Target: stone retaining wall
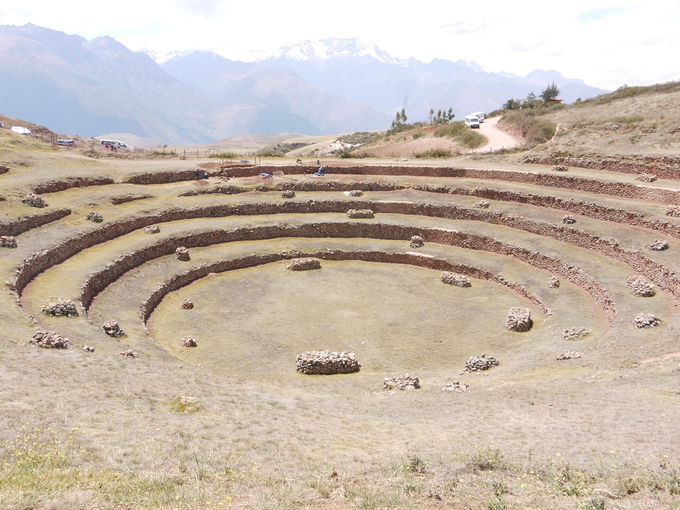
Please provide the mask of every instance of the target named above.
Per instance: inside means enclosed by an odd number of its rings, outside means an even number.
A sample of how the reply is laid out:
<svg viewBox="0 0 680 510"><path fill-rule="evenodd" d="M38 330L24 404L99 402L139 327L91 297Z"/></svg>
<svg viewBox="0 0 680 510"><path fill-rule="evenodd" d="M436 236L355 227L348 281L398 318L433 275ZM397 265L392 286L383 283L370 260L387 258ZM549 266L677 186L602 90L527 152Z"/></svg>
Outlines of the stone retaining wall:
<svg viewBox="0 0 680 510"><path fill-rule="evenodd" d="M497 277L489 272L471 266L450 263L444 260L408 254L374 251L321 250L317 252L281 252L262 255L252 255L235 259L222 260L193 268L183 273L173 275L152 292L142 304L140 314L143 321L147 321L153 311L166 295L210 274L245 268L302 257L312 257L329 260L356 260L386 263L399 263L443 271L453 271L476 278L488 280L505 286L531 301L545 313L549 312L546 306L523 286ZM110 275L100 274L91 276L96 280L92 284L88 281L85 287L89 294L83 300L87 299L91 302L97 288L102 289L116 279ZM283 238L291 233L282 233Z"/></svg>
<svg viewBox="0 0 680 510"><path fill-rule="evenodd" d="M38 185L33 188L33 192L37 194L41 194L57 192L72 188L114 184L115 182L112 178L100 177L74 177L61 180L56 180L38 184Z"/></svg>
<svg viewBox="0 0 680 510"><path fill-rule="evenodd" d="M125 183L136 184L159 184L193 180L197 180L196 174L196 170L192 168L192 169L173 171L147 173L135 175L130 177L124 181Z"/></svg>
<svg viewBox="0 0 680 510"><path fill-rule="evenodd" d="M15 236L27 231L57 220L69 215L72 212L68 209L58 209L49 212L28 216L21 217L16 219L0 222L0 235L6 235Z"/></svg>

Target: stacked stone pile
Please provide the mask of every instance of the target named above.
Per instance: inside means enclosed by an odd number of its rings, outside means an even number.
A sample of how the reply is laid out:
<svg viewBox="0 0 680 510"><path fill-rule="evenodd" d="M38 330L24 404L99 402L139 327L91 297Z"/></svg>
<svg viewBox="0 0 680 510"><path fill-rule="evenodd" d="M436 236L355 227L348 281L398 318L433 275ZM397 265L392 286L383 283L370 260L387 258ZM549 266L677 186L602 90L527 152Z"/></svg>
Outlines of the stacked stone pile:
<svg viewBox="0 0 680 510"><path fill-rule="evenodd" d="M49 303L42 308L42 312L47 315L56 316L64 316L69 317L78 316L78 313L76 305L73 301L62 301L60 300L55 303Z"/></svg>
<svg viewBox="0 0 680 510"><path fill-rule="evenodd" d="M132 349L128 349L128 350L120 352L119 354L121 357L133 359L138 358L138 354L134 351Z"/></svg>
<svg viewBox="0 0 680 510"><path fill-rule="evenodd" d="M0 236L0 247L7 248L16 248L17 246L16 238L13 236Z"/></svg>
<svg viewBox="0 0 680 510"><path fill-rule="evenodd" d="M661 322L660 319L653 314L649 313L640 313L634 318L633 323L636 328L649 328L658 326Z"/></svg>
<svg viewBox="0 0 680 510"><path fill-rule="evenodd" d="M570 215L566 215L562 218L562 222L565 224L572 224L576 223L576 219L574 216Z"/></svg>
<svg viewBox="0 0 680 510"><path fill-rule="evenodd" d="M288 264L287 269L294 271L299 271L316 269L320 269L321 265L319 259L311 258L301 258L299 259L294 259Z"/></svg>
<svg viewBox="0 0 680 510"><path fill-rule="evenodd" d="M414 248L418 248L423 246L424 245L424 241L423 237L416 235L415 235L411 237L410 242L410 247Z"/></svg>
<svg viewBox="0 0 680 510"><path fill-rule="evenodd" d="M449 392L460 392L460 393L469 391L469 385L465 383L458 381L453 381L442 387L442 391Z"/></svg>
<svg viewBox="0 0 680 510"><path fill-rule="evenodd" d="M183 246L178 246L175 251L176 257L177 260L184 261L189 261L190 259L189 249Z"/></svg>
<svg viewBox="0 0 680 510"><path fill-rule="evenodd" d="M22 203L33 207L40 208L46 207L48 205L46 201L41 197L37 195L33 194L28 194L23 200L22 198Z"/></svg>
<svg viewBox="0 0 680 510"><path fill-rule="evenodd" d="M188 299L185 299L181 304L181 308L186 310L187 309L192 309L194 308L194 304L192 300Z"/></svg>
<svg viewBox="0 0 680 510"><path fill-rule="evenodd" d="M349 218L358 219L363 219L374 218L374 212L370 209L349 209L346 214Z"/></svg>
<svg viewBox="0 0 680 510"><path fill-rule="evenodd" d="M649 280L642 276L632 276L627 279L626 283L628 288L634 295L644 297L650 297L655 295L655 290L653 284Z"/></svg>
<svg viewBox="0 0 680 510"><path fill-rule="evenodd" d="M471 287L470 280L466 276L459 274L451 272L443 272L440 279L444 283L460 287Z"/></svg>
<svg viewBox="0 0 680 510"><path fill-rule="evenodd" d="M85 345L83 345L82 348L82 350L86 352L91 353L95 352L95 348L91 346Z"/></svg>
<svg viewBox="0 0 680 510"><path fill-rule="evenodd" d="M520 307L514 307L509 309L506 321L506 329L511 330L509 331L524 332L529 331L532 326L531 312L528 308Z"/></svg>
<svg viewBox="0 0 680 510"><path fill-rule="evenodd" d="M568 167L565 165L554 165L552 168L553 171L562 172L564 172L568 170Z"/></svg>
<svg viewBox="0 0 680 510"><path fill-rule="evenodd" d="M334 374L345 374L359 371L360 365L355 354L351 352L333 352L327 350L323 351L309 351L301 353L297 358L296 365L297 371L306 374L321 374L325 375Z"/></svg>
<svg viewBox="0 0 680 510"><path fill-rule="evenodd" d="M283 190L281 193L281 197L287 199L294 198L296 194L294 190Z"/></svg>
<svg viewBox="0 0 680 510"><path fill-rule="evenodd" d="M579 340L586 337L590 335L592 331L590 328L580 327L574 327L563 330L562 335L562 339L570 341L575 340Z"/></svg>
<svg viewBox="0 0 680 510"><path fill-rule="evenodd" d="M488 209L490 206L490 202L487 200L480 200L480 201L476 203L475 207L477 208L484 209Z"/></svg>
<svg viewBox="0 0 680 510"><path fill-rule="evenodd" d="M496 358L492 357L487 357L484 353L479 356L473 356L469 357L465 364L465 370L463 371L469 372L484 371L496 366L500 364Z"/></svg>
<svg viewBox="0 0 680 510"><path fill-rule="evenodd" d="M384 379L383 389L392 390L398 389L399 390L407 390L420 389L420 382L418 376L412 376L408 374L398 376Z"/></svg>
<svg viewBox="0 0 680 510"><path fill-rule="evenodd" d="M143 231L148 234L155 234L160 232L160 227L157 225L149 225L151 226L144 227Z"/></svg>
<svg viewBox="0 0 680 510"><path fill-rule="evenodd" d="M52 331L37 331L34 335L30 343L39 347L47 349L66 349L70 346L71 342L69 339Z"/></svg>
<svg viewBox="0 0 680 510"><path fill-rule="evenodd" d="M124 336L125 332L122 329L119 324L116 320L111 320L104 322L103 327L104 332L109 336L114 337Z"/></svg>
<svg viewBox="0 0 680 510"><path fill-rule="evenodd" d="M639 174L636 178L636 180L643 182L653 182L657 180L657 176L653 174L645 173L641 173L643 174Z"/></svg>
<svg viewBox="0 0 680 510"><path fill-rule="evenodd" d="M582 354L575 351L564 351L555 358L559 361L563 360L580 359L582 356Z"/></svg>
<svg viewBox="0 0 680 510"><path fill-rule="evenodd" d="M680 217L680 206L677 206L669 205L666 210L666 214L667 216L676 217Z"/></svg>
<svg viewBox="0 0 680 510"><path fill-rule="evenodd" d="M183 337L182 336L181 342L183 346L188 348L197 347L197 342L195 338L187 336Z"/></svg>
<svg viewBox="0 0 680 510"><path fill-rule="evenodd" d="M656 251L663 251L669 248L669 242L666 240L656 240L651 244L649 246L650 249Z"/></svg>
<svg viewBox="0 0 680 510"><path fill-rule="evenodd" d="M359 190L351 190L347 193L349 193L349 196L355 197L359 197L363 196L363 191Z"/></svg>
<svg viewBox="0 0 680 510"><path fill-rule="evenodd" d="M100 213L93 211L87 215L87 220L97 223L99 223L103 222L103 217Z"/></svg>
<svg viewBox="0 0 680 510"><path fill-rule="evenodd" d="M560 286L560 282L559 278L553 276L549 279L548 283L548 287L551 288L557 288Z"/></svg>

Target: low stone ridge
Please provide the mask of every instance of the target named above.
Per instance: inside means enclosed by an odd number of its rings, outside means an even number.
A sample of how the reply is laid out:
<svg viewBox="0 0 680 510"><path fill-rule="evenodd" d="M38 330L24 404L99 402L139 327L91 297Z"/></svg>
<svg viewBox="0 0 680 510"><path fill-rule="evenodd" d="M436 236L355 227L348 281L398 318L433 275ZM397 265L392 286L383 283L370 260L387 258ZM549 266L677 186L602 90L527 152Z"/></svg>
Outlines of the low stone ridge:
<svg viewBox="0 0 680 510"><path fill-rule="evenodd" d="M87 216L87 220L97 223L99 223L103 222L103 216L99 213L92 211Z"/></svg>
<svg viewBox="0 0 680 510"><path fill-rule="evenodd" d="M71 342L69 339L52 331L37 331L34 335L30 343L39 347L47 349L66 349L70 346Z"/></svg>
<svg viewBox="0 0 680 510"><path fill-rule="evenodd" d="M582 339L590 335L593 331L589 328L581 327L574 327L563 330L562 334L562 338L569 341Z"/></svg>
<svg viewBox="0 0 680 510"><path fill-rule="evenodd" d="M128 349L128 350L120 352L119 354L121 357L134 359L138 358L138 354L134 351L132 349Z"/></svg>
<svg viewBox="0 0 680 510"><path fill-rule="evenodd" d="M562 172L568 171L568 167L565 165L554 165L552 168L553 171Z"/></svg>
<svg viewBox="0 0 680 510"><path fill-rule="evenodd" d="M642 276L632 276L627 279L626 283L628 288L634 295L642 297L650 297L655 295L655 291L654 286L649 280Z"/></svg>
<svg viewBox="0 0 680 510"><path fill-rule="evenodd" d="M669 248L669 242L666 240L656 240L648 246L650 249L656 251L663 251Z"/></svg>
<svg viewBox="0 0 680 510"><path fill-rule="evenodd" d="M390 390L409 390L420 389L421 385L418 376L412 376L408 374L398 376L384 379L383 389Z"/></svg>
<svg viewBox="0 0 680 510"><path fill-rule="evenodd" d="M56 303L49 303L42 308L42 313L53 316L57 316L74 317L79 315L77 309L76 304L72 301L62 301L60 300Z"/></svg>
<svg viewBox="0 0 680 510"><path fill-rule="evenodd" d="M288 264L287 269L294 271L300 271L307 270L320 269L321 265L319 259L313 258L301 258L299 259L294 259Z"/></svg>
<svg viewBox="0 0 680 510"><path fill-rule="evenodd" d="M21 202L32 207L41 208L45 207L49 204L41 197L37 195L33 194L28 194Z"/></svg>
<svg viewBox="0 0 680 510"><path fill-rule="evenodd" d="M666 210L666 214L667 216L676 217L680 217L680 206L677 206L669 205Z"/></svg>
<svg viewBox="0 0 680 510"><path fill-rule="evenodd" d="M424 245L424 241L423 237L416 235L412 236L411 235L410 243L410 247L413 248L418 248L423 246Z"/></svg>
<svg viewBox="0 0 680 510"><path fill-rule="evenodd" d="M283 190L281 193L281 197L284 198L288 199L293 198L297 195L296 194L294 190Z"/></svg>
<svg viewBox="0 0 680 510"><path fill-rule="evenodd" d="M642 182L653 182L657 180L657 176L653 174L645 173L643 173L638 175L635 179Z"/></svg>
<svg viewBox="0 0 680 510"><path fill-rule="evenodd" d="M112 197L110 200L113 205L118 205L129 202L139 200L147 199L152 197L152 195L144 194L142 195L123 195Z"/></svg>
<svg viewBox="0 0 680 510"><path fill-rule="evenodd" d="M655 327L659 325L661 321L658 317L651 313L640 313L634 318L633 323L636 328L648 328Z"/></svg>
<svg viewBox="0 0 680 510"><path fill-rule="evenodd" d="M469 391L469 385L465 383L458 381L453 381L442 387L442 391L449 392L458 392L460 393Z"/></svg>
<svg viewBox="0 0 680 510"><path fill-rule="evenodd" d="M496 366L500 364L496 358L492 357L487 357L484 353L479 356L473 356L469 357L465 364L465 370L463 371L469 372L484 371Z"/></svg>
<svg viewBox="0 0 680 510"><path fill-rule="evenodd" d="M475 204L475 207L481 209L488 209L490 206L490 202L487 200L481 200Z"/></svg>
<svg viewBox="0 0 680 510"><path fill-rule="evenodd" d="M323 351L309 351L301 353L297 356L296 367L297 371L306 374L319 374L323 375L352 373L359 371L360 365L355 354L351 352L333 352L325 350Z"/></svg>
<svg viewBox="0 0 680 510"><path fill-rule="evenodd" d="M560 284L560 279L554 276L548 280L548 287L551 288L559 288Z"/></svg>
<svg viewBox="0 0 680 510"><path fill-rule="evenodd" d="M4 236L0 236L0 247L7 248L16 248L17 246L16 238L13 236L6 236L2 235Z"/></svg>
<svg viewBox="0 0 680 510"><path fill-rule="evenodd" d="M562 219L562 222L565 224L572 224L576 223L576 218L573 216L569 215L565 215Z"/></svg>
<svg viewBox="0 0 680 510"><path fill-rule="evenodd" d="M198 345L196 339L192 337L186 336L181 338L181 342L184 347L188 348L197 347Z"/></svg>
<svg viewBox="0 0 680 510"><path fill-rule="evenodd" d="M564 360L579 359L582 357L582 354L575 351L564 351L556 357L556 360L560 361Z"/></svg>
<svg viewBox="0 0 680 510"><path fill-rule="evenodd" d="M103 327L104 332L109 336L114 337L124 336L125 333L116 320L111 320L104 322Z"/></svg>
<svg viewBox="0 0 680 510"><path fill-rule="evenodd" d="M532 326L531 312L528 308L520 307L515 307L509 309L506 321L506 329L518 332L525 332L530 330Z"/></svg>
<svg viewBox="0 0 680 510"><path fill-rule="evenodd" d="M189 249L183 246L178 246L175 251L176 257L177 260L184 261L189 261L190 259Z"/></svg>
<svg viewBox="0 0 680 510"><path fill-rule="evenodd" d="M186 310L195 308L194 307L194 304L192 300L188 299L185 299L181 304L181 308Z"/></svg>
<svg viewBox="0 0 680 510"><path fill-rule="evenodd" d="M144 227L143 231L148 234L155 234L160 233L160 227L157 225L149 225L151 226Z"/></svg>
<svg viewBox="0 0 680 510"><path fill-rule="evenodd" d="M352 197L359 197L363 196L363 191L359 190L351 190L347 193Z"/></svg>
<svg viewBox="0 0 680 510"><path fill-rule="evenodd" d="M374 214L373 210L369 209L349 209L346 214L349 218L358 219L365 219L374 218Z"/></svg>
<svg viewBox="0 0 680 510"><path fill-rule="evenodd" d="M471 287L471 282L466 276L452 272L443 272L440 278L442 282L448 284L453 285L459 287Z"/></svg>

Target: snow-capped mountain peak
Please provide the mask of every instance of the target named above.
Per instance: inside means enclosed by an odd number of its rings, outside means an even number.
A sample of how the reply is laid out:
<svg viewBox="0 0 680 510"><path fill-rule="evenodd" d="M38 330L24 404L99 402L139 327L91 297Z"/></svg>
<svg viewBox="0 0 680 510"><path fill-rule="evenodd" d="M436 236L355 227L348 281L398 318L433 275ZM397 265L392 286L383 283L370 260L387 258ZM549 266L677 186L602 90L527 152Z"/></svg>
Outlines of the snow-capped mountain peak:
<svg viewBox="0 0 680 510"><path fill-rule="evenodd" d="M392 63L402 63L402 61L390 55L375 44L375 43L354 38L345 39L335 38L302 41L296 44L282 48L276 57L281 58L287 58L300 61L305 60L325 60L334 57L371 57L381 62Z"/></svg>

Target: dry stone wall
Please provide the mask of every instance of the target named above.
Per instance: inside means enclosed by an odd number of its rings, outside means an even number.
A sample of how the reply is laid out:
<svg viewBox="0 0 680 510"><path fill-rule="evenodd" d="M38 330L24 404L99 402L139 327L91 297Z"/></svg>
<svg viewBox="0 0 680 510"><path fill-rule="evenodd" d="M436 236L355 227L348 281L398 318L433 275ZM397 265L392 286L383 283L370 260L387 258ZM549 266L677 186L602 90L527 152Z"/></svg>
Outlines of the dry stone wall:
<svg viewBox="0 0 680 510"><path fill-rule="evenodd" d="M304 352L297 356L296 365L297 371L306 374L313 374L324 375L354 373L360 370L360 365L354 352L333 352L325 350L323 351L312 351Z"/></svg>
<svg viewBox="0 0 680 510"><path fill-rule="evenodd" d="M74 177L61 180L55 180L39 184L32 190L37 194L41 194L57 192L72 188L105 185L116 183L113 179L104 177Z"/></svg>
<svg viewBox="0 0 680 510"><path fill-rule="evenodd" d="M0 235L16 236L27 231L57 220L69 215L72 212L68 209L56 209L56 210L29 216L22 217L11 220L7 220L0 222Z"/></svg>

